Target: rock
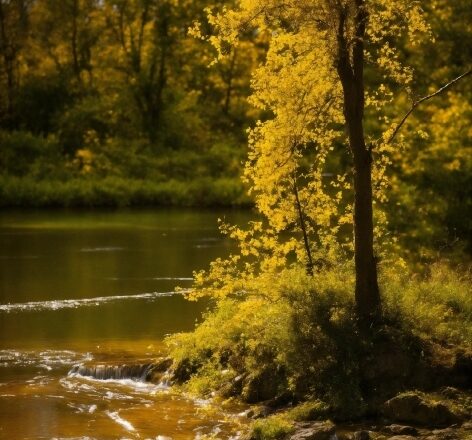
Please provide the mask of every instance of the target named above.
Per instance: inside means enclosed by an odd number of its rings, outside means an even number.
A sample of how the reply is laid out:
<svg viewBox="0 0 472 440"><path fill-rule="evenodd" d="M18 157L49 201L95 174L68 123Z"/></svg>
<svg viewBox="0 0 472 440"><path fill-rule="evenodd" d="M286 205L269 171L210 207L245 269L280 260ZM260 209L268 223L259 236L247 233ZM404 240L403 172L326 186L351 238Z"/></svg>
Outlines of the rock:
<svg viewBox="0 0 472 440"><path fill-rule="evenodd" d="M426 438L432 440L457 440L460 438L457 431L451 428L447 428L449 429L437 430L433 430L432 433L433 434Z"/></svg>
<svg viewBox="0 0 472 440"><path fill-rule="evenodd" d="M189 359L185 358L172 367L172 380L180 384L181 384L189 380L192 375L198 371L199 365L193 361Z"/></svg>
<svg viewBox="0 0 472 440"><path fill-rule="evenodd" d="M417 394L411 393L407 393L395 397L384 403L382 410L385 416L394 421L404 422L431 427L436 427L449 426L460 421L460 417L449 409L445 404L438 402L427 402Z"/></svg>
<svg viewBox="0 0 472 440"><path fill-rule="evenodd" d="M447 398L453 399L457 399L461 394L460 391L453 387L443 387L440 391L441 394Z"/></svg>
<svg viewBox="0 0 472 440"><path fill-rule="evenodd" d="M354 433L351 437L351 440L369 440L372 438L369 432L370 431L361 430L363 431L358 431Z"/></svg>
<svg viewBox="0 0 472 440"><path fill-rule="evenodd" d="M172 364L172 359L168 358L162 358L154 362L147 375L147 380L154 383L159 383L167 380L168 371Z"/></svg>
<svg viewBox="0 0 472 440"><path fill-rule="evenodd" d="M417 436L418 432L416 428L409 426L400 425L396 424L392 424L383 428L382 431L391 434L396 435L400 435Z"/></svg>
<svg viewBox="0 0 472 440"><path fill-rule="evenodd" d="M472 422L467 422L463 423L461 427L462 427L462 429L468 430L472 430Z"/></svg>
<svg viewBox="0 0 472 440"><path fill-rule="evenodd" d="M289 437L290 440L332 440L336 436L335 429L335 425L331 422L328 421L324 422L311 423L309 427L305 427L296 431L296 432Z"/></svg>
<svg viewBox="0 0 472 440"><path fill-rule="evenodd" d="M469 349L469 351L459 351L456 355L456 359L454 367L454 372L457 377L457 381L459 386L463 388L470 389L472 386L472 353Z"/></svg>
<svg viewBox="0 0 472 440"><path fill-rule="evenodd" d="M416 440L416 438L412 436L406 435L396 435L398 436L389 437L388 440Z"/></svg>
<svg viewBox="0 0 472 440"><path fill-rule="evenodd" d="M252 408L252 413L249 417L252 419L258 419L265 418L272 414L273 413L273 409L267 406L263 405L255 407Z"/></svg>

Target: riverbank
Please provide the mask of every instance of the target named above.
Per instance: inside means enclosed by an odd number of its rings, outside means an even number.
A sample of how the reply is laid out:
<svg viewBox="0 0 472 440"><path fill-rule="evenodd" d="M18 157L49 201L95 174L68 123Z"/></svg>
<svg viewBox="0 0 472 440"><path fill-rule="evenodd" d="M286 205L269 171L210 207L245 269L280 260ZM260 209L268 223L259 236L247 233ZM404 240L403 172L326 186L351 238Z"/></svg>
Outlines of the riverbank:
<svg viewBox="0 0 472 440"><path fill-rule="evenodd" d="M225 399L217 392L210 397L200 400L194 395L193 400L203 402L207 410L219 413L227 423L225 432L218 430L206 435L195 437L201 439L281 440L469 440L472 435L472 392L452 387L442 387L435 392L424 392L416 391L402 392L384 402L378 404L377 412L352 420L340 420L330 407L320 400L312 400L278 406L275 401L267 401L252 405L245 404L238 399ZM138 363L123 363L123 359L111 361L109 356L99 361L85 361L70 370L68 377L84 380L124 383L128 384L141 383L141 387L165 389L177 396L193 399L191 395L187 394L184 387L179 386L179 371L172 359L165 357L143 360Z"/></svg>
<svg viewBox="0 0 472 440"><path fill-rule="evenodd" d="M472 435L472 393L452 387L443 387L436 392L425 393L416 391L404 392L380 404L376 416L365 417L352 421L338 420L327 405L317 399L293 405L275 406L270 401L250 406L235 399L223 400L216 394L212 397L202 400L209 411L219 412L226 421L228 431L223 432L218 430L199 438L211 439L282 440L468 440ZM190 397L178 386L172 386L178 379L172 359L164 357L124 363L122 358L113 362L109 356L99 361L89 361L76 365L69 371L68 377L83 380L101 381L131 384L138 384L150 390L154 387L168 391L181 398Z"/></svg>
<svg viewBox="0 0 472 440"><path fill-rule="evenodd" d="M174 359L172 379L187 392L203 396L218 396L223 399L239 399L258 408L248 415L255 419L249 436L252 440L293 439L329 439L332 432L325 437L297 432L310 428L299 423L331 420L341 427L347 424L365 425L372 435L360 434L355 440L364 440L409 435L406 431L385 433L383 428L392 424L412 424L420 438L437 439L461 439L467 436L443 437L434 430L450 427L458 428L472 417L471 381L472 375L472 342L470 275L453 270L444 264L430 265L422 275L394 265L381 265L380 277L384 308L382 322L368 328L357 325L353 294L353 273L347 262L319 272L313 277L306 275L304 268L291 267L273 276L266 274L241 280L245 287L245 295L232 292L217 299L217 306L192 333L182 333L169 337L170 356Z"/></svg>
<svg viewBox="0 0 472 440"><path fill-rule="evenodd" d="M97 177L78 177L62 180L57 179L49 180L26 177L0 176L0 208L30 207L37 208L64 207L113 207L158 206L205 207L247 207L252 206L252 202L247 193L246 189L239 178L197 178L190 181L182 181L174 178L159 182L147 180L118 177L114 176L101 178Z"/></svg>
<svg viewBox="0 0 472 440"><path fill-rule="evenodd" d="M319 402L306 402L297 406L276 411L264 406L246 411L249 417L256 417L246 438L252 440L272 440L276 439L297 440L331 440L335 438L340 440L469 440L472 436L472 423L470 423L472 412L472 394L448 386L435 393L405 392L383 403L379 408L379 416L361 419L351 422L346 421L333 423L327 416L319 411L320 407Z"/></svg>

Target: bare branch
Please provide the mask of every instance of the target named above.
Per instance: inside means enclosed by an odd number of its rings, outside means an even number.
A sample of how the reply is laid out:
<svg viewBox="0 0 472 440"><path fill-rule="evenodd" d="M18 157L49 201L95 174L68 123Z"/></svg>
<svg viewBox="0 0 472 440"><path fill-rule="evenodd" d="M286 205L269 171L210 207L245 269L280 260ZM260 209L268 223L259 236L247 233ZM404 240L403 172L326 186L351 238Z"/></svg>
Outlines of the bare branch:
<svg viewBox="0 0 472 440"><path fill-rule="evenodd" d="M301 230L303 235L304 243L305 250L307 257L306 271L309 276L314 276L314 264L311 252L309 239L308 234L306 227L306 221L305 216L299 197L299 193L298 189L296 176L293 176L293 189L295 197L296 206L299 218Z"/></svg>
<svg viewBox="0 0 472 440"><path fill-rule="evenodd" d="M386 143L388 144L392 142L406 121L409 117L420 104L437 96L444 92L466 77L472 74L472 69L469 70L451 81L440 88L436 91L415 101L410 109L404 116L400 122L396 127L394 131L387 141Z"/></svg>

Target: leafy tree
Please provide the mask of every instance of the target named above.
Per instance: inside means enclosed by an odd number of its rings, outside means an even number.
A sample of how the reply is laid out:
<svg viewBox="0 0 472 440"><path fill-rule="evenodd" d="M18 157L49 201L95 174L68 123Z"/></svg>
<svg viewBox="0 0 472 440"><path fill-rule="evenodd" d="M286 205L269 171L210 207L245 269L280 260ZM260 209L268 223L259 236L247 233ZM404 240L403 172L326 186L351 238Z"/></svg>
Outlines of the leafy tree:
<svg viewBox="0 0 472 440"><path fill-rule="evenodd" d="M428 38L430 30L419 2L384 0L250 1L241 0L233 10L210 13L210 20L218 34L209 38L223 59L230 44L237 47L240 34L252 31L267 35L269 47L265 63L254 72L252 102L270 114L268 120L257 124L250 134L250 153L245 175L252 186L258 208L265 216L268 226L264 229L261 223L254 224L251 232L230 228L228 232L241 240L242 255L248 255L263 261L246 263L246 272L235 288L234 276L241 257L236 256L226 262L218 261L213 264L209 275L199 274L197 280L203 286L207 283L211 289L219 288L226 292L245 289L244 280L252 279L257 272L280 270L294 253L305 261L309 274L332 258L349 255L353 250L356 276L355 296L358 315L363 323L369 323L381 316L381 305L377 277L377 261L387 220L381 207L386 202L389 184L386 172L393 152L402 146L396 136L401 125L389 115L390 105L398 94L408 98L413 96L413 69L404 62L398 41L408 40L408 44L413 47ZM345 227L353 224L353 242L346 240ZM381 123L366 130L366 120L380 119ZM301 235L302 239L286 238L289 232ZM351 163L352 169L343 170L340 163ZM373 204L378 207L374 223ZM342 162L336 158L340 155L347 156ZM195 34L202 36L197 25ZM377 237L377 251L373 249Z"/></svg>
<svg viewBox="0 0 472 440"><path fill-rule="evenodd" d="M57 73L68 79L72 86L79 90L87 84L91 84L93 76L93 53L98 43L101 30L97 20L97 13L100 2L96 0L64 0L59 8L57 2L50 0L36 0L31 11L34 31L30 39L32 56L36 52L36 58L33 62L41 73Z"/></svg>
<svg viewBox="0 0 472 440"><path fill-rule="evenodd" d="M441 257L456 257L459 261L464 262L464 250L472 255L472 208L467 192L471 186L472 165L470 148L472 144L470 127L472 123L471 103L472 97L472 83L464 80L459 87L449 89L416 111L407 122L403 132L403 149L392 158L394 165L391 171L392 193L388 208L392 225L400 234L401 250L415 260L427 261ZM464 23L472 21L472 9L467 1L448 2L444 0L435 0L424 5L435 40L418 47L403 46L402 51L414 65L416 73L415 89L419 95L426 96L469 69L472 56L472 49L468 43L472 37L472 29ZM407 111L409 103L404 99L397 99L391 112Z"/></svg>
<svg viewBox="0 0 472 440"><path fill-rule="evenodd" d="M16 96L20 81L20 57L26 40L28 29L29 8L30 0L1 0L0 3L0 109L0 123L8 128L13 128L15 124L16 114L15 115Z"/></svg>

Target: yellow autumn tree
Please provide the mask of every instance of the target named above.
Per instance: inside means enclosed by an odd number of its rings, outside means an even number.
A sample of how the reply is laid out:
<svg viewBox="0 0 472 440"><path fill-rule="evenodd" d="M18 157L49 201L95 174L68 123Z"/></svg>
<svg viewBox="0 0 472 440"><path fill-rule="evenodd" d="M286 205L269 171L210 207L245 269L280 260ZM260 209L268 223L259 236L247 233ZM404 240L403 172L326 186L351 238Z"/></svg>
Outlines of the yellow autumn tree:
<svg viewBox="0 0 472 440"><path fill-rule="evenodd" d="M250 150L244 177L250 184L258 210L264 215L264 222L256 222L246 231L224 225L223 230L239 240L241 253L213 263L209 272L196 273L197 287L195 294L225 295L236 292L247 292L255 279L282 270L294 257L305 263L309 274L330 260L353 255L356 275L355 299L359 318L366 323L380 318L381 306L377 277L377 260L374 237L380 238L386 222L381 206L387 201L388 183L385 170L391 161L392 152L401 148L401 139L397 134L404 121L389 119L387 109L399 93L412 101L413 69L404 63L394 41L407 38L409 45L417 45L431 36L420 2L403 0L318 0L314 1L240 0L233 9L207 10L216 35L204 36L196 24L193 33L209 40L216 48L219 60L238 47L240 35L250 32L265 35L268 41L268 52L264 63L253 72L251 102L270 116L249 131ZM382 131L365 129L366 116L379 118ZM346 227L352 227L353 234L346 234ZM374 225L373 205L377 208Z"/></svg>

